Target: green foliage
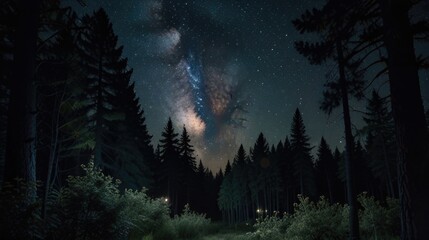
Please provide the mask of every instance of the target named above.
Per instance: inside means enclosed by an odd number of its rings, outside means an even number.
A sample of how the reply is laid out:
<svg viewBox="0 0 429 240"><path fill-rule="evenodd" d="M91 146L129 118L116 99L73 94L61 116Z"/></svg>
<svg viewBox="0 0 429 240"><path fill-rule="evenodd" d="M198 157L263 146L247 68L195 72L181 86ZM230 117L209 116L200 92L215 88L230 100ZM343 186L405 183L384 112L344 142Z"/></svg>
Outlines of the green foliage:
<svg viewBox="0 0 429 240"><path fill-rule="evenodd" d="M264 218L258 218L255 223L254 226L257 230L255 232L249 233L247 235L250 239L259 240L279 240L284 239L284 236L289 223L287 215L282 218L281 218L276 215L273 216L267 216Z"/></svg>
<svg viewBox="0 0 429 240"><path fill-rule="evenodd" d="M299 203L295 203L294 208L294 214L280 218L276 216L262 218L258 219L255 225L256 231L246 234L251 239L256 239L260 240L267 239L289 239L293 240L338 239L346 239L348 236L348 205L331 204L322 196L318 202L313 202L305 197L299 196ZM365 193L360 195L358 200L362 206L359 216L362 239L399 239L399 205L398 200L392 199L387 199L385 208L377 201L372 197L368 197Z"/></svg>
<svg viewBox="0 0 429 240"><path fill-rule="evenodd" d="M85 172L84 176L71 176L67 179L68 185L61 190L58 203L61 210L62 224L58 231L58 235L63 239L126 239L130 223L129 225L122 213L124 207L120 201L119 185L120 181L114 181L112 177L104 175L100 170L95 168L93 161L86 165L81 165Z"/></svg>
<svg viewBox="0 0 429 240"><path fill-rule="evenodd" d="M170 222L168 205L160 199L152 199L147 196L145 188L141 191L130 190L126 189L121 200L124 206L124 210L123 213L131 224L130 235L130 239L141 239L141 235L149 239L152 237L155 239L172 239L168 237L174 236Z"/></svg>
<svg viewBox="0 0 429 240"><path fill-rule="evenodd" d="M373 197L368 197L366 193L364 193L359 195L358 200L363 208L359 213L361 235L363 239L399 239L399 230L398 226L400 226L400 212L399 201L396 199L386 198L386 207L383 207L380 202Z"/></svg>
<svg viewBox="0 0 429 240"><path fill-rule="evenodd" d="M347 239L348 217L348 207L337 204L330 205L328 201L322 196L318 202L313 202L306 198L299 195L299 203L296 203L294 207L295 211L291 218L291 224L287 230L286 236L290 239L302 240L321 239Z"/></svg>
<svg viewBox="0 0 429 240"><path fill-rule="evenodd" d="M206 233L209 229L211 220L205 217L205 214L199 214L194 212L190 210L188 203L184 209L182 215L176 216L172 220L172 224L179 239L196 239Z"/></svg>
<svg viewBox="0 0 429 240"><path fill-rule="evenodd" d="M22 179L16 179L16 181L12 183L3 183L0 193L0 236L4 239L29 239L33 236L42 236L42 223L40 215L40 209L41 205L39 199L37 198L30 201L28 196L29 190L37 187L36 183L30 183L26 182Z"/></svg>

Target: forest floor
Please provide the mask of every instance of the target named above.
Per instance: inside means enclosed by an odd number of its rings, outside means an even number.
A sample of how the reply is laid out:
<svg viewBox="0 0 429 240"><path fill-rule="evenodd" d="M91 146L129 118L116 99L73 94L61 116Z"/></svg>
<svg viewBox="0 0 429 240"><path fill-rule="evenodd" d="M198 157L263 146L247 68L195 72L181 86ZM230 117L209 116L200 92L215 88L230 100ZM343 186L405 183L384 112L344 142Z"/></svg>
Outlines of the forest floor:
<svg viewBox="0 0 429 240"><path fill-rule="evenodd" d="M201 238L201 240L237 240L246 239L245 237L246 233L251 232L253 231L253 227L250 225L237 225L239 226L234 226L222 227L218 229L218 231L209 234Z"/></svg>
<svg viewBox="0 0 429 240"><path fill-rule="evenodd" d="M206 236L201 239L202 240L232 240L243 239L244 235L245 234L235 233L225 233L221 234L218 234Z"/></svg>

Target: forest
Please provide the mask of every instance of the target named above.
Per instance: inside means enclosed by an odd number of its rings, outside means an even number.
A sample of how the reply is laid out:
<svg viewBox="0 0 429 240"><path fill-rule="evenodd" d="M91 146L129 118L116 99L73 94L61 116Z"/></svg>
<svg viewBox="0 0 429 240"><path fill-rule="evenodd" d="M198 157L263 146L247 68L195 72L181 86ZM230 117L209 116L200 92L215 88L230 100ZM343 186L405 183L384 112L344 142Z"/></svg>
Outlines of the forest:
<svg viewBox="0 0 429 240"><path fill-rule="evenodd" d="M322 136L317 146L312 145L306 121L314 116L303 115L298 106L290 113L291 127L283 130L284 139L273 143L261 131L252 147L239 146L231 160L221 169L211 170L195 152L195 145L186 125L179 128L172 119L157 119L165 122L160 140L155 142L146 122L146 115L132 78L133 68L128 63L108 15L102 8L80 17L73 8L62 6L59 0L3 0L0 11L0 235L2 239L149 239L159 240L188 239L354 239L426 239L429 234L427 226L429 211L429 177L429 110L425 110L422 99L419 72L429 69L429 59L416 51L415 42L427 44L429 37L429 18L417 19L410 14L423 1L395 0L326 0L322 7L305 10L291 23L304 40L292 43L295 50L308 60L307 65L322 65L329 62L335 67L327 75L319 108L328 116L336 109L341 112L345 149L329 144ZM363 101L366 107L361 116L364 125L358 129L354 128L351 112L355 100ZM389 93L381 93L372 85L383 77L389 87ZM87 1L76 1L84 8Z"/></svg>

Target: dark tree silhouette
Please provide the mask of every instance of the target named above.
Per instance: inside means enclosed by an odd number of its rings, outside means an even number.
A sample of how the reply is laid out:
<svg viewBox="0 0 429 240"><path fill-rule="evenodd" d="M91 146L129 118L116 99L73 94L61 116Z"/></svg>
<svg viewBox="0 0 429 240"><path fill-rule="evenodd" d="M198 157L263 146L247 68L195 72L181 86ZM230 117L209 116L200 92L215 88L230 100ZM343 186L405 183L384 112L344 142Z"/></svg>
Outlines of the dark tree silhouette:
<svg viewBox="0 0 429 240"><path fill-rule="evenodd" d="M249 210L251 209L250 202L249 193L250 193L248 184L250 179L248 175L249 173L248 166L249 168L249 160L247 155L242 145L240 145L237 153L234 158L232 169L232 178L234 205L235 218L237 222L247 221L249 218Z"/></svg>
<svg viewBox="0 0 429 240"><path fill-rule="evenodd" d="M365 147L368 154L368 164L374 175L380 182L380 184L386 186L387 195L390 197L396 197L395 193L397 188L396 177L396 151L394 131L394 125L392 115L388 109L388 103L386 98L381 98L375 90L374 90L371 97L368 101L364 118L364 120L367 125L364 129L367 135L366 145Z"/></svg>
<svg viewBox="0 0 429 240"><path fill-rule="evenodd" d="M268 187L269 183L270 168L272 167L271 159L269 157L269 146L263 134L264 133L260 133L250 153L252 164L250 170L250 174L254 177L250 179L249 185L251 193L253 203L256 204L256 207L268 210L269 204L269 191Z"/></svg>
<svg viewBox="0 0 429 240"><path fill-rule="evenodd" d="M70 107L79 105L75 93L81 90L75 91L79 79L83 78L84 74L79 65L80 60L77 51L76 40L78 31L76 14L68 8L61 8L59 1L44 2L42 14L44 21L39 34L43 36L48 35L45 40L40 40L38 56L38 70L37 74L38 88L38 94L37 141L37 176L43 183L43 194L42 217L46 217L46 208L48 197L55 185L60 188L62 180L72 172L60 170L72 168L61 163L66 162L79 167L80 163L76 163L76 156L82 148L76 147L81 140L85 138L86 134L81 134L80 138L73 137L73 132L79 132L86 119L77 111L78 107ZM62 17L53 17L52 12Z"/></svg>
<svg viewBox="0 0 429 240"><path fill-rule="evenodd" d="M339 181L342 182L342 188L337 189L337 191L340 193L338 194L340 201L338 202L343 202L347 201L347 197L346 195L347 191L346 186L344 166L344 160L343 156L339 150L336 147L333 153L334 162L335 162L337 166L337 170L338 170L336 174Z"/></svg>
<svg viewBox="0 0 429 240"><path fill-rule="evenodd" d="M182 168L180 161L179 149L178 147L179 141L177 138L179 134L175 133L171 119L169 119L166 125L162 134L162 138L160 141L161 156L160 154L161 163L160 170L162 189L161 191L168 196L171 206L173 215L178 214L180 209L179 208L179 192L181 180Z"/></svg>
<svg viewBox="0 0 429 240"><path fill-rule="evenodd" d="M319 194L323 195L329 198L330 202L333 203L338 202L336 195L336 190L339 186L338 183L338 179L336 175L338 168L337 164L334 159L334 157L330 148L322 136L320 143L317 154L316 169L318 178L319 188Z"/></svg>
<svg viewBox="0 0 429 240"><path fill-rule="evenodd" d="M219 208L222 212L223 218L227 220L230 223L235 223L244 221L250 219L250 212L253 208L250 201L249 180L250 182L249 169L250 165L248 157L242 145L241 144L234 158L230 173L225 175L219 189L218 200L218 204Z"/></svg>
<svg viewBox="0 0 429 240"><path fill-rule="evenodd" d="M355 141L354 144L353 160L355 165L354 165L356 172L360 174L359 175L355 177L359 177L359 181L356 181L356 192L368 192L368 193L373 196L377 196L376 195L375 185L377 184L369 167L368 162L367 153L361 144L360 141Z"/></svg>
<svg viewBox="0 0 429 240"><path fill-rule="evenodd" d="M225 168L225 172L224 176L228 175L231 171L231 165L229 160L228 160Z"/></svg>
<svg viewBox="0 0 429 240"><path fill-rule="evenodd" d="M23 178L27 182L35 183L36 179L36 136L37 92L35 80L36 72L37 37L41 1L37 0L33 1L17 1L17 27L15 32L14 53L12 68L12 80L10 84L10 95L8 111L7 144L6 143L5 180L10 181L17 177ZM35 188L30 188L28 195L28 201L34 200L36 193Z"/></svg>
<svg viewBox="0 0 429 240"><path fill-rule="evenodd" d="M377 0L380 5L383 22L383 33L388 59L389 78L393 117L395 121L396 137L398 148L398 160L399 194L401 205L402 233L401 239L422 239L429 235L429 230L426 219L429 214L429 196L426 191L429 187L429 179L427 175L429 168L429 160L428 147L429 139L419 83L418 68L414 47L413 30L410 23L409 14L413 1Z"/></svg>
<svg viewBox="0 0 429 240"><path fill-rule="evenodd" d="M85 70L87 75L86 80L85 97L89 97L89 103L86 108L86 113L89 117L89 121L88 126L94 134L94 139L95 143L94 150L94 161L95 165L113 171L114 167L114 159L111 158L115 151L114 151L112 131L114 120L124 119L124 112L115 111L115 98L119 93L115 87L122 82L128 83L131 75L132 71L127 69L127 59L121 58L123 46L117 47L118 38L114 33L109 19L106 13L102 8L97 11L92 16L86 15L81 19L86 29L81 33L78 43L82 60L82 66Z"/></svg>
<svg viewBox="0 0 429 240"><path fill-rule="evenodd" d="M130 84L129 77L121 81L117 82L115 89L119 90L114 103L114 111L123 114L123 118L113 121L113 126L111 130L117 137L112 141L115 147L116 158L114 163L117 174L113 174L123 181L123 187L127 188L140 189L143 187L149 188L153 185L152 176L153 172L150 166L153 165L154 157L153 148L151 144L151 140L152 136L148 132L145 121L144 112L140 106L139 99L135 93L134 83Z"/></svg>
<svg viewBox="0 0 429 240"><path fill-rule="evenodd" d="M294 171L293 171L298 189L298 192L303 195L314 197L316 196L315 189L313 162L311 154L311 149L309 141L309 137L307 136L303 120L299 109L296 109L293 117L291 129L291 138L290 142L291 144L292 158Z"/></svg>
<svg viewBox="0 0 429 240"><path fill-rule="evenodd" d="M179 142L179 146L180 160L183 167L183 181L185 189L185 203L189 203L192 207L197 200L192 199L191 194L195 192L196 186L195 180L196 174L197 169L194 155L194 151L193 147L190 143L191 141L189 136L185 127L183 129Z"/></svg>
<svg viewBox="0 0 429 240"><path fill-rule="evenodd" d="M321 10L315 9L311 12L308 11L299 18L293 21L296 28L302 33L308 32L313 33L318 33L322 38L320 42L314 44L301 41L296 42L296 49L303 55L307 57L312 64L320 64L330 58L334 59L338 68L338 76L335 81L327 83L328 90L324 92L324 99L321 106L323 110L330 114L335 107L342 105L345 132L346 147L345 156L345 164L347 191L350 210L350 239L359 239L359 228L357 208L355 188L355 176L353 168L353 155L352 157L354 142L352 133L349 103L349 94L353 94L359 98L362 96L363 83L362 78L362 72L357 71L359 60L352 62L352 58L361 50L349 49L348 46L353 39L358 17L361 13L355 9L361 9L357 1L349 1L329 0Z"/></svg>
<svg viewBox="0 0 429 240"><path fill-rule="evenodd" d="M288 211L286 212L291 212L293 208L293 204L295 200L296 194L296 192L294 186L296 181L294 177L293 169L293 162L291 145L289 140L287 136L283 145L283 152L281 161L279 165L280 165L280 169L282 177L283 189L284 193L285 205L284 210Z"/></svg>

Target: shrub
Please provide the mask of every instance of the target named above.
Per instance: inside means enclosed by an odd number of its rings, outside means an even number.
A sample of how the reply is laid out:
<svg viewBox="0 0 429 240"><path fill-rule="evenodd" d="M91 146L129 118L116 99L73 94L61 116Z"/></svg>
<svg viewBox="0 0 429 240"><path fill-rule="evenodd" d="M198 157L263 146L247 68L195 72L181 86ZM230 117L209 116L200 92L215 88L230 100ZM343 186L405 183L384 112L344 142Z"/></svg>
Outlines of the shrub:
<svg viewBox="0 0 429 240"><path fill-rule="evenodd" d="M189 205L185 205L184 211L181 216L175 216L172 220L172 224L175 231L179 239L194 239L202 235L207 232L210 226L210 219L206 219L205 214L199 214L194 212L190 210Z"/></svg>
<svg viewBox="0 0 429 240"><path fill-rule="evenodd" d="M301 240L346 239L348 234L348 205L329 204L327 200L322 196L318 202L313 202L303 196L298 196L299 202L294 205L294 214L279 219L277 216L258 219L255 225L256 231L248 234L249 239L282 239ZM369 197L364 193L357 198L363 208L359 212L360 231L363 239L399 239L399 205L398 200L387 198L385 208L377 201L373 197Z"/></svg>
<svg viewBox="0 0 429 240"><path fill-rule="evenodd" d="M386 199L386 207L382 206L379 201L375 200L374 197L368 197L366 193L364 193L358 196L358 202L362 205L363 209L359 211L360 227L360 232L363 239L399 239L400 214L399 204L398 200L389 198Z"/></svg>
<svg viewBox="0 0 429 240"><path fill-rule="evenodd" d="M123 206L120 201L119 185L120 181L114 181L112 177L104 175L100 169L95 169L93 161L86 165L81 165L85 172L84 176L69 176L67 180L67 186L60 190L59 205L62 211L61 213L62 225L57 232L62 239L126 239L128 233L129 225L122 215Z"/></svg>
<svg viewBox="0 0 429 240"><path fill-rule="evenodd" d="M258 218L255 223L254 226L256 228L256 232L248 233L247 236L249 239L262 240L277 240L284 239L284 237L288 224L288 216L283 216L283 218L281 218L276 215L272 216L267 216L264 218Z"/></svg>
<svg viewBox="0 0 429 240"><path fill-rule="evenodd" d="M168 205L159 199L152 199L147 196L145 189L138 191L126 189L121 200L125 207L123 212L124 216L131 224L130 239L140 239L144 236L151 236L155 239L174 239L174 233L170 222Z"/></svg>
<svg viewBox="0 0 429 240"><path fill-rule="evenodd" d="M328 201L322 196L318 202L313 202L306 198L299 196L299 203L295 203L294 208L294 214L292 215L291 224L287 230L286 236L290 239L302 240L321 239L347 239L348 207L338 204L330 205Z"/></svg>
<svg viewBox="0 0 429 240"><path fill-rule="evenodd" d="M43 238L43 222L40 215L41 206L40 201L37 196L30 202L28 202L28 193L31 188L37 188L37 184L25 182L23 179L16 179L14 183L4 182L0 194L0 236L4 239L30 239L36 236L36 237Z"/></svg>

